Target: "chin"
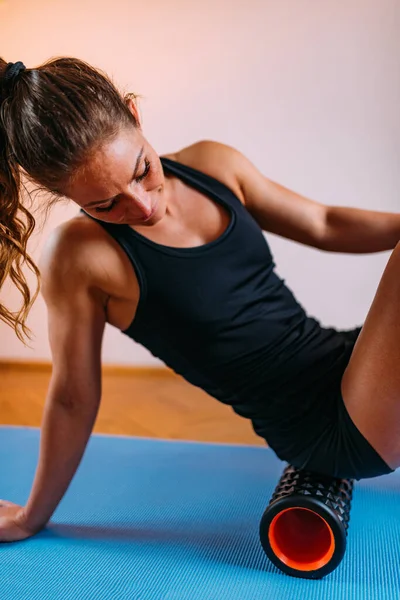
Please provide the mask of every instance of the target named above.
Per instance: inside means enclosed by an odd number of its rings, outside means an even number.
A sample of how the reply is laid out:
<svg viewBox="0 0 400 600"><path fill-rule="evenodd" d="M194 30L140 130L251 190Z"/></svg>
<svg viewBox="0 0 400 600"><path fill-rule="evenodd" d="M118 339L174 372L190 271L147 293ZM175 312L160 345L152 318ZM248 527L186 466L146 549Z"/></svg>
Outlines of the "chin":
<svg viewBox="0 0 400 600"><path fill-rule="evenodd" d="M158 223L162 220L166 213L166 211L164 207L158 206L157 210L156 211L149 220L145 221L141 223L136 223L136 225L152 226L157 224Z"/></svg>
<svg viewBox="0 0 400 600"><path fill-rule="evenodd" d="M150 227L157 224L162 218L162 216L160 217L153 215L149 220L145 221L138 221L137 219L133 220L124 220L119 222L118 224L124 224L128 225L132 227L136 226L137 227Z"/></svg>

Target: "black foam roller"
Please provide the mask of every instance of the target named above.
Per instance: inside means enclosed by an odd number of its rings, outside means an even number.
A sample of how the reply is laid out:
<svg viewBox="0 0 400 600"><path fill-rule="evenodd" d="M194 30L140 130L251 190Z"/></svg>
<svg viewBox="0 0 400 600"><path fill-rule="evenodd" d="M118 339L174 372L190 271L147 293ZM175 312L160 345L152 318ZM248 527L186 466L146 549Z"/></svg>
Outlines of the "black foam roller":
<svg viewBox="0 0 400 600"><path fill-rule="evenodd" d="M334 478L299 469L289 465L284 470L276 488L260 522L260 541L267 556L278 568L289 575L302 578L315 579L323 577L334 570L340 563L345 553L354 481L350 479Z"/></svg>

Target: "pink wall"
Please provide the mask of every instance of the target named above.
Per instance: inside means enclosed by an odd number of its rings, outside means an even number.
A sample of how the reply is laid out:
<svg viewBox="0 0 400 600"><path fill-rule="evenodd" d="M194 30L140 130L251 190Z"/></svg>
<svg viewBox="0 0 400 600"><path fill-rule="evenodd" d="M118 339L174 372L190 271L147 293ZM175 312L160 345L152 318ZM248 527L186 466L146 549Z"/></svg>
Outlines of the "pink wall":
<svg viewBox="0 0 400 600"><path fill-rule="evenodd" d="M76 55L110 72L125 89L143 94L142 109L147 136L159 153L172 151L201 138L214 139L231 144L247 154L266 175L321 202L397 211L399 204L400 172L398 167L400 154L400 6L397 0L350 0L346 2L306 0L201 0L98 1L90 0L4 0L0 5L0 54L8 61L22 60L31 67L54 55ZM328 255L269 235L279 270L305 307L325 323L345 327L362 322L389 254L364 256ZM0 357L49 359L44 303L39 299L28 321L36 336L32 349L25 349L9 329L0 324ZM157 364L147 352L108 327L102 352L106 363ZM77 212L73 206L56 207L43 232L32 241L31 250L38 257L43 239L51 228ZM8 288L2 296L11 306L18 296Z"/></svg>

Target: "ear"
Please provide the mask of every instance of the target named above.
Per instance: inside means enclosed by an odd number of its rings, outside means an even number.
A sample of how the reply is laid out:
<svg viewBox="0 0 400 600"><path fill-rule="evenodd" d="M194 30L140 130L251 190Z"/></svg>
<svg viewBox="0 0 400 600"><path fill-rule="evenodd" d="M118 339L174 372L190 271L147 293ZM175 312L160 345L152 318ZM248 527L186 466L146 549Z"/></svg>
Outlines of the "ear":
<svg viewBox="0 0 400 600"><path fill-rule="evenodd" d="M141 129L141 119L138 108L136 104L133 100L132 98L127 98L125 101L128 108L135 118L138 125L138 128Z"/></svg>

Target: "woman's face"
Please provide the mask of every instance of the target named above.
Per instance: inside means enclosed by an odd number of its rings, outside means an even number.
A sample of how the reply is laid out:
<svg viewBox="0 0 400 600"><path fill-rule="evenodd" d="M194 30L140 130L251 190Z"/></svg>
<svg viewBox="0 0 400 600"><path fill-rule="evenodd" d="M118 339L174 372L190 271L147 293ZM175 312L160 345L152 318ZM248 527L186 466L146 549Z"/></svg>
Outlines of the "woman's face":
<svg viewBox="0 0 400 600"><path fill-rule="evenodd" d="M165 190L165 178L159 157L143 136L141 129L133 127L121 130L117 137L96 151L74 178L64 193L81 207L90 215L97 219L114 224L127 224L131 226L152 225L160 221L166 211Z"/></svg>

